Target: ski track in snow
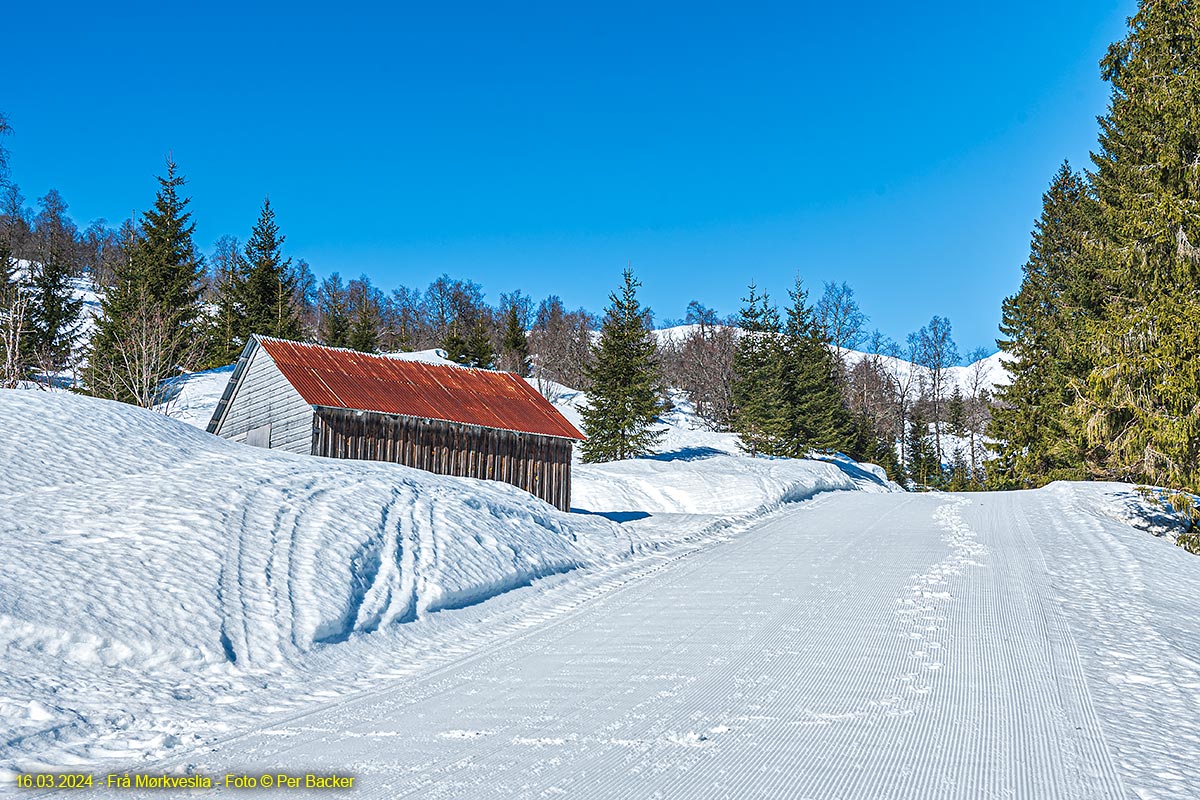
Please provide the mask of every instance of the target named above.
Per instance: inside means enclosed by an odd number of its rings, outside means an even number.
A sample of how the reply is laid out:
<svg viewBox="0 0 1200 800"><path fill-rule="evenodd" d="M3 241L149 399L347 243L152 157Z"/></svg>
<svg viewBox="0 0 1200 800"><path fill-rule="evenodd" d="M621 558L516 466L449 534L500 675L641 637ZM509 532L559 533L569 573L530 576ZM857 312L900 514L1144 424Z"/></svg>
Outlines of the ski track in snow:
<svg viewBox="0 0 1200 800"><path fill-rule="evenodd" d="M1068 488L962 496L831 494L777 512L736 536L713 539L624 579L595 585L586 598L563 593L568 606L452 661L350 699L269 724L155 767L217 775L236 770L328 771L357 776L355 795L364 798L612 797L667 798L1186 798L1200 792L1197 664L1184 655L1200 640L1193 616L1161 613L1188 601L1200 571L1183 551L1103 517Z"/></svg>

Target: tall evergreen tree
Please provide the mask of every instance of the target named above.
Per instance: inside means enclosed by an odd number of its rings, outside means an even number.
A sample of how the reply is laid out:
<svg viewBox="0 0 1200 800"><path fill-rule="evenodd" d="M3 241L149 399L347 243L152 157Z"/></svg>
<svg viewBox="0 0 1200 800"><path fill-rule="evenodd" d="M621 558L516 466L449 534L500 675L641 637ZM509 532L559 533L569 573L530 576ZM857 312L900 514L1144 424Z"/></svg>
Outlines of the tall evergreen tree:
<svg viewBox="0 0 1200 800"><path fill-rule="evenodd" d="M1084 435L1088 467L1099 477L1200 488L1200 361L1200 247L1200 171L1195 167L1200 161L1200 5L1179 0L1142 0L1126 37L1111 47L1100 65L1112 88L1109 111L1101 120L1100 150L1092 157L1096 167L1093 181L1101 212L1100 228L1102 283L1108 299L1102 318L1091 329L1085 340L1095 363L1075 408Z"/></svg>
<svg viewBox="0 0 1200 800"><path fill-rule="evenodd" d="M242 308L243 336L257 334L286 339L297 339L301 332L300 321L293 303L295 277L290 270L291 258L284 259L281 250L286 237L280 234L270 202L266 197L258 220L245 247L245 277L239 289Z"/></svg>
<svg viewBox="0 0 1200 800"><path fill-rule="evenodd" d="M158 177L159 189L152 209L144 213L139 225L124 228L120 248L123 258L113 266L113 283L105 292L88 356L87 384L90 392L101 396L147 406L159 400L159 385L164 378L201 360L201 347L207 339L199 325L199 283L203 262L191 238L194 230L187 207L189 200L178 193L185 182L173 160L167 159L167 177Z"/></svg>
<svg viewBox="0 0 1200 800"><path fill-rule="evenodd" d="M373 353L378 352L381 344L382 312L384 301L381 291L372 285L369 277L364 274L357 279L350 281L348 288L351 312L350 326L347 335L349 347L358 351Z"/></svg>
<svg viewBox="0 0 1200 800"><path fill-rule="evenodd" d="M177 174L177 165L172 159L167 160L167 176L158 178L160 186L153 208L145 212L141 223L134 267L150 301L160 308L173 323L183 326L192 326L199 315L200 280L203 268L203 259L193 242L194 224L186 208L191 199L180 197L180 190L186 182L183 176Z"/></svg>
<svg viewBox="0 0 1200 800"><path fill-rule="evenodd" d="M441 340L440 347L446 354L446 359L465 365L470 359L470 346L468 340L463 334L458 320L452 320L446 330L445 336Z"/></svg>
<svg viewBox="0 0 1200 800"><path fill-rule="evenodd" d="M919 489L939 485L941 480L941 465L933 443L928 422L923 410L917 405L910 413L907 434L906 450L908 461L906 469L911 488Z"/></svg>
<svg viewBox="0 0 1200 800"><path fill-rule="evenodd" d="M339 273L335 272L328 276L322 283L317 293L317 302L319 322L317 332L319 341L323 344L332 347L350 347L349 335L351 322L350 295Z"/></svg>
<svg viewBox="0 0 1200 800"><path fill-rule="evenodd" d="M733 407L732 427L739 435L742 447L752 455L776 455L781 453L781 366L783 358L780 323L777 309L771 305L768 296L758 294L756 285L752 281L738 319L739 336L733 362L733 378L731 388Z"/></svg>
<svg viewBox="0 0 1200 800"><path fill-rule="evenodd" d="M1079 389L1092 370L1094 355L1080 343L1101 315L1103 300L1094 248L1088 244L1096 225L1097 207L1081 177L1064 162L1043 197L1043 209L1033 232L1029 258L1023 268L1024 276L1018 293L1004 300L999 345L1005 354L1012 383L999 389L988 430L997 457L989 466L989 484L996 488L1033 488L1058 479L1077 480L1086 476L1082 434L1071 410Z"/></svg>
<svg viewBox="0 0 1200 800"><path fill-rule="evenodd" d="M812 450L844 450L849 443L850 425L837 380L838 370L830 343L824 336L807 301L807 293L798 277L794 289L788 291L792 302L787 310L782 342L779 386L780 390L777 412L780 417L776 425L780 433L780 453L794 457L802 457Z"/></svg>
<svg viewBox="0 0 1200 800"><path fill-rule="evenodd" d="M463 363L468 366L490 369L494 366L495 355L490 336L484 319L482 315L476 318L470 335L466 341Z"/></svg>
<svg viewBox="0 0 1200 800"><path fill-rule="evenodd" d="M648 311L640 306L636 296L637 281L628 267L623 274L623 286L619 294L613 293L601 328L600 339L594 349L594 360L587 370L592 382L587 406L582 412L584 428L588 438L582 445L585 462L601 462L630 458L650 452L663 435L663 431L652 428L662 409L663 388L654 336L649 326Z"/></svg>
<svg viewBox="0 0 1200 800"><path fill-rule="evenodd" d="M347 334L347 343L349 347L360 352L373 353L377 352L379 348L379 338L378 321L367 303L359 302L356 306Z"/></svg>
<svg viewBox="0 0 1200 800"><path fill-rule="evenodd" d="M948 428L951 434L957 437L964 437L966 424L966 412L965 399L959 385L955 382L946 406Z"/></svg>
<svg viewBox="0 0 1200 800"><path fill-rule="evenodd" d="M504 314L504 327L502 345L503 365L507 370L522 376L528 374L530 353L526 332L521 320L520 309L517 303L510 302Z"/></svg>
<svg viewBox="0 0 1200 800"><path fill-rule="evenodd" d="M39 200L40 210L34 221L35 258L27 280L29 303L26 348L38 368L53 371L61 370L68 365L79 334L83 301L75 293L72 278L80 272L75 260L77 232L74 224L66 215L67 206L57 191L52 190Z"/></svg>

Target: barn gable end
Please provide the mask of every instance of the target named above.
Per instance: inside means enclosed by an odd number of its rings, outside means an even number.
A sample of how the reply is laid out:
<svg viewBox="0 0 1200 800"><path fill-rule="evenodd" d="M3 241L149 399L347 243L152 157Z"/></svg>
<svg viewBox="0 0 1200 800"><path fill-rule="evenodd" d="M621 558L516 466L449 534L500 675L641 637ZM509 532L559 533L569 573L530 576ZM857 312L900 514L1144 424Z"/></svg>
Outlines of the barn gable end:
<svg viewBox="0 0 1200 800"><path fill-rule="evenodd" d="M253 338L243 352L225 393L208 427L209 432L239 442L302 454L311 454L314 410L285 377L266 351Z"/></svg>

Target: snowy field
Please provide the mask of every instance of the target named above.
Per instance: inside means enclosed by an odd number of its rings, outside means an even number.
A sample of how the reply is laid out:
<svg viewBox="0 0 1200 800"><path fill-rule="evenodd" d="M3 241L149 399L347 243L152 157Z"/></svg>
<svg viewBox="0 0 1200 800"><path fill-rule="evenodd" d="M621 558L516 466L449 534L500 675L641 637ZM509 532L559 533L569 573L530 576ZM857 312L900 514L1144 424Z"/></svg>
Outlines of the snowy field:
<svg viewBox="0 0 1200 800"><path fill-rule="evenodd" d="M1124 484L1058 484L1033 492L960 495L900 493L873 467L842 460L749 459L731 436L703 431L682 401L667 418L659 454L604 466L575 463L573 510L568 516L505 484L435 476L396 465L316 459L245 447L202 433L230 369L188 375L161 414L56 392L0 391L0 560L0 796L14 794L15 773L48 769L204 774L271 771L352 773L360 797L887 797L1186 798L1200 796L1200 560L1172 545L1173 523ZM565 387L542 387L575 423L583 396Z"/></svg>
<svg viewBox="0 0 1200 800"><path fill-rule="evenodd" d="M280 765L356 774L362 797L993 798L1188 798L1200 791L1197 641L1194 593L1200 560L1095 512L1112 488L1057 486L1036 492L975 496L829 494L774 515L737 537L706 547L544 626L430 676L237 737L187 764L203 774Z"/></svg>
<svg viewBox="0 0 1200 800"><path fill-rule="evenodd" d="M0 441L0 642L4 669L0 671L0 769L11 772L151 760L242 730L265 716L284 714L432 667L563 612L659 563L727 535L778 504L830 489L888 491L895 488L849 462L784 461L751 463L739 475L733 464L740 459L717 450L652 459L627 471L577 469L579 514L563 514L506 484L441 477L395 465L315 459L245 447L209 436L201 431L228 375L228 369L194 375L166 408L191 424L130 407L62 393L0 390L0 414L11 434ZM705 469L729 484L724 503L686 493L704 494ZM648 507L652 487L674 503ZM680 429L675 435L693 443L703 433Z"/></svg>

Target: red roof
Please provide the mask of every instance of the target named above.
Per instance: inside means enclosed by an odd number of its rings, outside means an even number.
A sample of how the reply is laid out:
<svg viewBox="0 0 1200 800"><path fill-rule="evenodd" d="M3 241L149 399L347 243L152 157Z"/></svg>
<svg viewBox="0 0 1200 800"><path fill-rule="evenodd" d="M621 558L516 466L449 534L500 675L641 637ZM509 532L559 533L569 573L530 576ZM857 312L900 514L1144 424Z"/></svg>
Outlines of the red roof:
<svg viewBox="0 0 1200 800"><path fill-rule="evenodd" d="M256 336L259 343L307 404L311 405L410 416L581 440L585 438L540 394L521 378L511 373L402 360L341 349Z"/></svg>

